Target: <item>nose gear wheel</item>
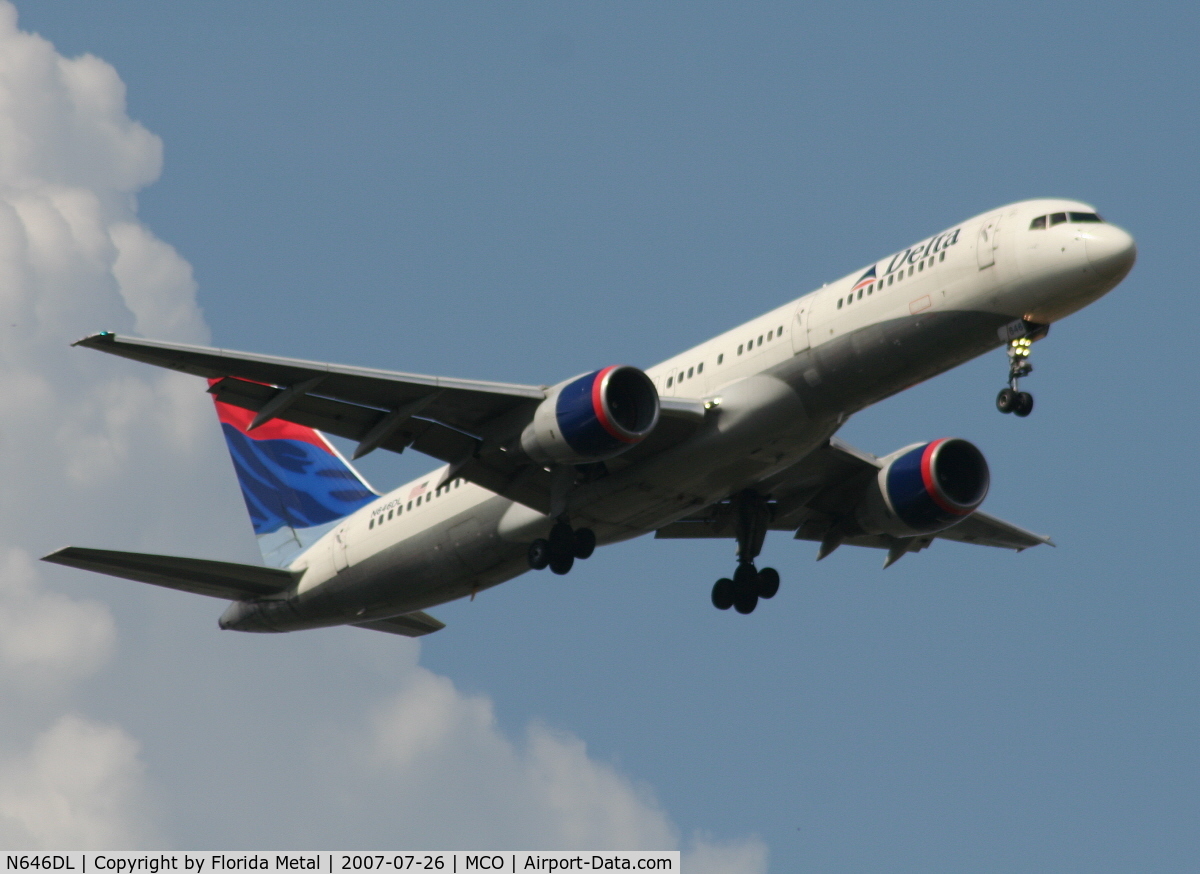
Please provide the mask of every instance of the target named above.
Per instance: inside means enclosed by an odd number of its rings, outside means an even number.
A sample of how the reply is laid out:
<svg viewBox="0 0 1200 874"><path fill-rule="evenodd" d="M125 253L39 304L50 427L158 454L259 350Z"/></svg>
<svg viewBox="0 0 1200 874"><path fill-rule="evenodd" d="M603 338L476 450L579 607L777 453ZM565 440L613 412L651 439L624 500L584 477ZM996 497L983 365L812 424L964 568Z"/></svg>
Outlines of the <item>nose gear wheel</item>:
<svg viewBox="0 0 1200 874"><path fill-rule="evenodd" d="M1019 380L1032 372L1033 366L1028 359L1031 351L1032 341L1031 337L1020 337L1010 341L1007 348L1007 353L1009 360L1009 386L999 392L996 399L996 408L1003 413L1012 413L1019 417L1026 417L1032 412L1034 403L1032 394L1019 390Z"/></svg>

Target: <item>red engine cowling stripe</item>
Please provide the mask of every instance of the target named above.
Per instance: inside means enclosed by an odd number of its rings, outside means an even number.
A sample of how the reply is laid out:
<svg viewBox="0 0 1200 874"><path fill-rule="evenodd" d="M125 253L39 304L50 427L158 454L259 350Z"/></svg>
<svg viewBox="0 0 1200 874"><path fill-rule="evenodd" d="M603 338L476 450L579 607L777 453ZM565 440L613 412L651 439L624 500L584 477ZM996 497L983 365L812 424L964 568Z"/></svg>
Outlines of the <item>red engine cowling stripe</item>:
<svg viewBox="0 0 1200 874"><path fill-rule="evenodd" d="M930 497L937 506L944 511L956 515L969 515L973 509L961 507L949 501L941 492L933 475L932 464L934 455L938 447L946 442L948 438L942 438L929 443L922 455L920 468L923 484Z"/></svg>
<svg viewBox="0 0 1200 874"><path fill-rule="evenodd" d="M622 442L630 444L640 442L641 437L631 437L613 423L607 414L604 407L602 387L604 379L618 366L610 366L599 371L594 379L591 394L594 414L602 427L610 436Z"/></svg>

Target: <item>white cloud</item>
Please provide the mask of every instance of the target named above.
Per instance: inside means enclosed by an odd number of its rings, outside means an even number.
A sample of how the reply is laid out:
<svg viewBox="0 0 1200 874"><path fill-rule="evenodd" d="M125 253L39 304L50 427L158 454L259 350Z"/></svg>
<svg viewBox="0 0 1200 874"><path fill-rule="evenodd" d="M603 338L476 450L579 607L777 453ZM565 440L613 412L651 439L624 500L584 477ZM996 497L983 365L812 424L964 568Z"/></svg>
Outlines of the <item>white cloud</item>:
<svg viewBox="0 0 1200 874"><path fill-rule="evenodd" d="M28 752L0 765L0 845L13 848L109 849L156 844L135 741L117 727L100 725L75 715L65 715L36 738Z"/></svg>
<svg viewBox="0 0 1200 874"><path fill-rule="evenodd" d="M28 548L51 531L112 526L110 503L95 497L119 478L134 491L196 442L179 439L181 421L195 433L197 418L184 412L198 404L193 387L167 373L128 374L70 352L69 343L97 325L146 328L183 339L206 339L188 266L170 247L154 239L133 217L133 194L160 173L161 142L126 115L124 86L110 65L90 56L66 60L43 38L19 31L13 6L0 2L0 221L0 403L7 412L0 430L0 650L0 684L6 702L0 725L0 843L25 847L112 847L154 840L143 802L145 781L136 743L123 729L64 714L64 692L108 663L117 642L113 617L105 606L51 591L41 582L48 569L36 566ZM139 447L156 438L160 445L132 469Z"/></svg>
<svg viewBox="0 0 1200 874"><path fill-rule="evenodd" d="M614 849L668 849L679 845L675 830L647 787L636 785L613 768L590 758L581 739L533 724L520 744L511 743L497 727L491 703L486 697L460 695L450 680L414 665L403 675L401 691L372 718L363 772L381 776L389 786L404 787L391 802L405 812L395 818L417 843L431 840L448 847L465 835L479 848Z"/></svg>
<svg viewBox="0 0 1200 874"><path fill-rule="evenodd" d="M519 741L511 741L498 726L491 701L486 696L462 694L451 681L413 663L400 670L400 691L378 709L369 720L365 738L343 737L345 747L365 750L357 773L346 775L359 790L347 815L361 818L369 808L386 810L394 841L409 846L497 849L593 850L680 849L680 834L649 788L625 776L614 766L591 758L582 739L535 722ZM696 834L684 847L685 870L702 874L758 874L767 870L767 847L756 838L724 844ZM343 786L343 797L352 797L352 790Z"/></svg>
<svg viewBox="0 0 1200 874"><path fill-rule="evenodd" d="M0 560L0 681L18 685L28 693L45 694L95 671L109 659L115 640L115 631L111 615L103 605L92 601L75 601L57 593L45 591L39 584L30 556L19 549L11 548Z"/></svg>

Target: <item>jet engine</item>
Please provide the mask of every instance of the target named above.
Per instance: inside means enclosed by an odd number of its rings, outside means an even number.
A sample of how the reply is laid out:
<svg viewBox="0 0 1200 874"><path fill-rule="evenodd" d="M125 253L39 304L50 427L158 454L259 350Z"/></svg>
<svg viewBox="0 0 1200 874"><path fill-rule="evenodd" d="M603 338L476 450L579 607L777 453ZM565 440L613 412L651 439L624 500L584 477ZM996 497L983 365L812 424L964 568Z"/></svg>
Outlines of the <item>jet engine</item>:
<svg viewBox="0 0 1200 874"><path fill-rule="evenodd" d="M532 420L521 434L520 445L525 453L540 463L582 464L614 457L642 441L656 426L659 416L659 398L655 387L645 372L630 366L610 366L556 385L537 409Z"/></svg>
<svg viewBox="0 0 1200 874"><path fill-rule="evenodd" d="M979 449L964 439L944 438L906 447L883 459L883 466L857 510L857 521L866 533L909 537L936 532L950 527L973 513L982 503L988 492L990 479L987 462Z"/></svg>

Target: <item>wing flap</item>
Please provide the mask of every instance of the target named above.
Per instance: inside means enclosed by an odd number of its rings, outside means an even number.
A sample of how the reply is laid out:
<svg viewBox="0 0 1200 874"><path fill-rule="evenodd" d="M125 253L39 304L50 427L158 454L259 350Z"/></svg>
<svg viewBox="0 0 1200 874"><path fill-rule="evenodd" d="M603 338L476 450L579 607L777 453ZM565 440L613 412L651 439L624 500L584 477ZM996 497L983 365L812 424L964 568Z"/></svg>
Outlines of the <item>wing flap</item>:
<svg viewBox="0 0 1200 874"><path fill-rule="evenodd" d="M411 637L417 637L432 633L444 628L445 624L422 611L416 612L374 621L354 623L355 627Z"/></svg>
<svg viewBox="0 0 1200 874"><path fill-rule="evenodd" d="M293 587L302 573L284 569L200 559L78 547L65 547L43 557L44 561L201 595L229 600L242 600L277 595Z"/></svg>

